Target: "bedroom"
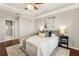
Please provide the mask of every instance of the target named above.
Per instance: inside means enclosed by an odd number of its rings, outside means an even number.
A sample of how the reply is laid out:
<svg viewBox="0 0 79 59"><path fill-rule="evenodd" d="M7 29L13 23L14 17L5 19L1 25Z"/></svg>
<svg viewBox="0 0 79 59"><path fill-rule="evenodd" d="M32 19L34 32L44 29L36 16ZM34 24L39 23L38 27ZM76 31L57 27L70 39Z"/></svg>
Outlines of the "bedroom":
<svg viewBox="0 0 79 59"><path fill-rule="evenodd" d="M27 56L27 54L25 53L25 50L22 50L22 48L21 48L21 50L18 48L17 47L20 47L21 45L22 47L26 48L26 46L22 46L23 44L26 45L27 43L23 43L26 42L26 40L24 42L22 41L23 39L29 39L28 37L30 37L30 38L33 44L37 45L38 44L37 48L40 44L42 39L40 37L37 37L37 35L39 36L40 35L43 36L43 37L46 36L47 38L45 39L45 38L43 38L46 42L45 44L48 44L48 42L51 42L51 44L49 44L48 46L45 46L41 48L41 50L45 49L44 52L45 54L37 53L37 51L33 50L33 51L31 50L33 53L36 53L37 55L48 55L48 53L50 54L51 51L53 50L51 48L53 48L52 46L55 45L52 43L52 41L49 40L52 40L52 37L49 37L49 36L56 36L53 33L52 35L48 35L49 32L54 31L54 32L59 30L61 32L61 34L67 34L68 39L69 40L67 44L68 44L68 48L58 47L54 53L58 53L54 55L53 53L52 56L55 56L56 55L56 56L77 56L78 55L79 56L79 43L78 42L79 42L79 39L78 38L79 38L79 33L78 33L79 27L78 24L79 24L79 4L78 3L41 3L41 4L37 4L38 9L36 8L36 9L30 9L30 6L29 9L28 8L26 8L29 5L29 3L0 3L0 28L1 30L0 30L0 42L2 43L0 45L1 47L0 47L0 55L3 55L4 56L4 55L8 55L8 56L20 56L21 55L21 56ZM57 46L59 41L58 40L56 40L57 45L55 46L54 50ZM44 33L42 34L41 31L44 30ZM20 42L20 45L16 44ZM45 52L45 50L47 51L50 51L50 52ZM35 42L38 42L38 43L35 44ZM64 53L61 52L63 50ZM38 41L36 40L35 39L38 39ZM47 47L50 46L48 49ZM32 49L34 49L34 47L33 48L31 47ZM51 51L49 50L50 47ZM31 53L33 56L34 54ZM7 22L8 22L8 25L7 25ZM30 46L28 46L28 49ZM9 22L11 23L9 24ZM44 35L44 33L46 34ZM57 33L59 35L59 33ZM41 39L40 41L39 39ZM47 39L48 41L46 41ZM4 46L6 46L5 48ZM35 52L33 52L33 51L35 51ZM73 51L75 51L74 53ZM40 45L43 46L43 45ZM55 52L58 51L58 52ZM8 31L6 32L6 31ZM11 31L13 31L11 32ZM32 37L34 37L32 38ZM34 39L34 38L36 38ZM5 43L3 44L3 43ZM35 5L36 6L36 5ZM32 8L32 7L31 7ZM47 22L46 22L47 21ZM11 25L11 26L10 26ZM8 28L8 29L7 29ZM9 32L10 32L10 33ZM9 36L8 36L9 35ZM36 36L36 37L35 36ZM48 37L47 36L48 36ZM33 40L32 39L33 39ZM28 40L29 41L29 40ZM19 41L19 42L18 42ZM38 42L39 41L39 42ZM30 45L30 44L29 44ZM36 47L36 46L35 46ZM45 49L46 48L46 49ZM46 49L47 49L47 50ZM22 51L21 50L22 50ZM29 50L30 51L30 50ZM60 51L59 51L60 50Z"/></svg>

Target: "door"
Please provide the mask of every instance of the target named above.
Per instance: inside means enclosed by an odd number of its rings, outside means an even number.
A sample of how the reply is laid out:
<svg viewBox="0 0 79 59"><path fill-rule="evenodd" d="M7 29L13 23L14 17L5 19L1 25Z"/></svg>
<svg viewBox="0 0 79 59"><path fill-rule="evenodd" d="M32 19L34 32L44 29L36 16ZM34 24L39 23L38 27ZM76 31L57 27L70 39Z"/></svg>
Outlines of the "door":
<svg viewBox="0 0 79 59"><path fill-rule="evenodd" d="M14 38L14 21L10 20L5 20L5 24L4 28L5 32L4 30L5 34L5 39L4 40L6 41L15 39Z"/></svg>

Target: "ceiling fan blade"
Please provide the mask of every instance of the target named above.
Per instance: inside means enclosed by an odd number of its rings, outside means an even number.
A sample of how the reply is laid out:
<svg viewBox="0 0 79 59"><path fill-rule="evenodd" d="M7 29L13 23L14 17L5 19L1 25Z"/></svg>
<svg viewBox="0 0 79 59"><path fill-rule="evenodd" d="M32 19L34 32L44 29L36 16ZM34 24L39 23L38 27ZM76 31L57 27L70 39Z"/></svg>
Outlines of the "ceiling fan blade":
<svg viewBox="0 0 79 59"><path fill-rule="evenodd" d="M38 10L39 9L35 6L34 5L34 9Z"/></svg>
<svg viewBox="0 0 79 59"><path fill-rule="evenodd" d="M38 8L37 8L35 3L31 4L33 5L34 9L38 10Z"/></svg>

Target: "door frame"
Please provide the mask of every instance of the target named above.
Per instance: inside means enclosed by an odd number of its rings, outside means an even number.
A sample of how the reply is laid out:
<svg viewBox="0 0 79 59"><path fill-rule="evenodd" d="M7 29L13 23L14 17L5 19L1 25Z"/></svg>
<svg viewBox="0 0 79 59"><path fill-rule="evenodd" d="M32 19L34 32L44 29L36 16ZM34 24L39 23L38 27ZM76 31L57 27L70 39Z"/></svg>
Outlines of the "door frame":
<svg viewBox="0 0 79 59"><path fill-rule="evenodd" d="M13 29L14 27L13 32L13 40L15 37L15 20L11 19L6 19L8 18L4 19L4 41L6 41L5 38L6 35L5 34L6 29L5 31L5 24L6 26L5 21L8 20L13 21ZM8 41L8 40L7 39L7 41Z"/></svg>

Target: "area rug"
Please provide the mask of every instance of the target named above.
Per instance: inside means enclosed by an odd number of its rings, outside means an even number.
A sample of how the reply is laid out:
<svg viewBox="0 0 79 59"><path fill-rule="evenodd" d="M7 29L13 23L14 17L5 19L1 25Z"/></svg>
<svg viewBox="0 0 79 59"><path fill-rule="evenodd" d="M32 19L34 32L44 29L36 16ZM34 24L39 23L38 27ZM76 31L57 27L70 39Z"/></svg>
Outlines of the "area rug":
<svg viewBox="0 0 79 59"><path fill-rule="evenodd" d="M27 56L20 48L19 44L11 46L10 46L6 48L8 56Z"/></svg>
<svg viewBox="0 0 79 59"><path fill-rule="evenodd" d="M65 48L59 47L57 47L51 54L51 56L69 56L70 52L70 50Z"/></svg>
<svg viewBox="0 0 79 59"><path fill-rule="evenodd" d="M27 54L23 52L20 48L19 44L15 45L14 45L6 48L8 56L27 56ZM69 49L61 48L63 47L58 47L49 55L52 56L69 56L70 50Z"/></svg>

